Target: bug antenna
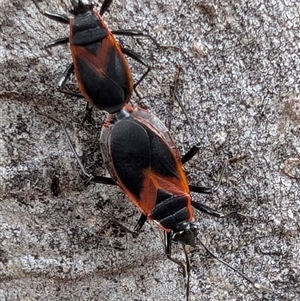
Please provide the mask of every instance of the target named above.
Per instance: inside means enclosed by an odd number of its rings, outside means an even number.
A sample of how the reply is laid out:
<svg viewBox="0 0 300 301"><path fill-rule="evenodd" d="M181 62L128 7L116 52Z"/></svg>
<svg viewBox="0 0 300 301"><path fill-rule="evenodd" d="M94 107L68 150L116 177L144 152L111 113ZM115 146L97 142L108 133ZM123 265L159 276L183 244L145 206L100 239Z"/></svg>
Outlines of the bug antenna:
<svg viewBox="0 0 300 301"><path fill-rule="evenodd" d="M272 293L273 291L272 289L265 287L251 279L241 272L229 264L218 257L209 250L200 239L199 241L202 246L211 257L217 260L225 265L241 276L243 278L246 280L256 289L264 291L268 293Z"/></svg>
<svg viewBox="0 0 300 301"><path fill-rule="evenodd" d="M164 232L164 241L165 253L168 259L170 260L179 266L182 270L183 276L185 281L186 293L186 301L189 301L189 295L190 277L190 261L188 255L188 245L183 245L183 249L185 257L185 261L181 261L177 259L172 257L171 252L171 237L170 232Z"/></svg>

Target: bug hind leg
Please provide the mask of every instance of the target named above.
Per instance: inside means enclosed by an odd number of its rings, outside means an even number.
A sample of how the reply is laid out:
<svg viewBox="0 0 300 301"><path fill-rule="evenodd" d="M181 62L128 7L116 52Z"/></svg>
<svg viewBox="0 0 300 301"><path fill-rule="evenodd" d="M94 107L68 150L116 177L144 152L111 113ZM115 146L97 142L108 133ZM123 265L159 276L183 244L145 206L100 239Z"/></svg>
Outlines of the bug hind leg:
<svg viewBox="0 0 300 301"><path fill-rule="evenodd" d="M122 53L127 55L139 63L147 68L147 69L139 79L134 85L133 88L135 92L139 99L142 99L142 97L138 91L137 88L137 86L141 83L151 70L152 68L144 58L140 55L130 49L122 47L121 46Z"/></svg>

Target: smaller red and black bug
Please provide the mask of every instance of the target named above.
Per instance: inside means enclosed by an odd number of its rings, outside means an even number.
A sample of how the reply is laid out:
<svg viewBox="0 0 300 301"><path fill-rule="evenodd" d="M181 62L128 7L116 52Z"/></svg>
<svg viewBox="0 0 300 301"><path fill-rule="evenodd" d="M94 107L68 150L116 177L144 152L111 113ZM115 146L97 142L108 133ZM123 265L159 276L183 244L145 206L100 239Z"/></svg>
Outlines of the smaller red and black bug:
<svg viewBox="0 0 300 301"><path fill-rule="evenodd" d="M73 61L66 70L63 76L59 82L61 88L74 70L78 85L82 94L91 105L111 113L119 111L130 99L133 90L142 80L147 75L151 68L142 57L130 49L122 47L116 40L114 35L140 36L145 36L149 38L159 47L158 43L149 35L137 30L114 30L110 31L101 16L107 11L113 0L104 0L99 13L94 9L94 4L84 4L82 0L71 0L73 6L70 12L74 17L70 18L64 15L43 10L39 6L36 0L33 0L34 4L42 14L51 19L65 24L69 24L70 29L70 33L69 37L60 38L52 42L49 46L53 46L69 42ZM124 53L145 66L147 70L135 85Z"/></svg>

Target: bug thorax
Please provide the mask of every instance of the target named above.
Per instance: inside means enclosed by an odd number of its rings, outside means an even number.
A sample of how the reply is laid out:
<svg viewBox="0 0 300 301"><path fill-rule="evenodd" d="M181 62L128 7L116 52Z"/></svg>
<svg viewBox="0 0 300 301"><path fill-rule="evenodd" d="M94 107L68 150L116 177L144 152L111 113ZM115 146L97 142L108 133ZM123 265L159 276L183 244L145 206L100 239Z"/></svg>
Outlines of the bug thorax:
<svg viewBox="0 0 300 301"><path fill-rule="evenodd" d="M179 224L178 224L175 231L174 230L172 234L172 238L174 241L178 241L185 245L189 245L193 247L195 246L195 240L197 233L198 227L198 223L194 222L183 222Z"/></svg>
<svg viewBox="0 0 300 301"><path fill-rule="evenodd" d="M125 119L126 118L130 117L130 112L129 112L126 110L123 109L118 112L112 115L114 115L113 121L114 119L114 123L116 123L120 121Z"/></svg>
<svg viewBox="0 0 300 301"><path fill-rule="evenodd" d="M130 117L132 112L134 111L133 107L130 105L128 104L124 106L123 109L111 115L113 115L112 121L113 119L113 123L116 123L120 121Z"/></svg>
<svg viewBox="0 0 300 301"><path fill-rule="evenodd" d="M119 122L125 119L130 117L132 112L133 112L133 108L129 105L126 105L122 110L115 112L117 113L112 113L108 115L107 119L105 120L104 125L105 127L110 126Z"/></svg>
<svg viewBox="0 0 300 301"><path fill-rule="evenodd" d="M71 0L72 7L71 7L69 11L72 15L76 16L77 15L86 13L88 11L92 11L94 7L95 4L92 1L91 3L87 1L77 0Z"/></svg>

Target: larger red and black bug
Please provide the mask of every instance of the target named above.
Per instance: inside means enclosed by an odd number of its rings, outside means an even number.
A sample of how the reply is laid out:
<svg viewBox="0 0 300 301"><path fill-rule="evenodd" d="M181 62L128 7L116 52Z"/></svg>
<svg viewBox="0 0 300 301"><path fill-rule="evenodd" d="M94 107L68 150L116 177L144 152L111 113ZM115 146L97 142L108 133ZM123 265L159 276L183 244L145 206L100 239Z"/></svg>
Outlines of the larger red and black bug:
<svg viewBox="0 0 300 301"><path fill-rule="evenodd" d="M198 226L194 220L193 207L206 213L218 217L228 217L236 212L229 213L225 215L201 203L192 201L190 191L202 193L212 193L212 188L188 185L182 164L194 156L199 148L194 148L181 158L178 149L165 125L154 115L147 111L139 108L134 109L129 105L127 105L117 113L109 114L102 128L100 139L101 152L106 166L112 178L88 174L85 170L75 151L64 127L62 127L66 134L70 145L85 175L95 182L106 184L118 185L139 210L141 215L135 228L135 234L140 231L147 219L154 221L164 232L164 245L167 258L179 265L183 270L186 281L186 295L188 301L190 267L185 248L184 249L186 261L182 262L171 256L172 241L178 241L184 245L195 246L195 240Z"/></svg>
<svg viewBox="0 0 300 301"><path fill-rule="evenodd" d="M88 102L92 105L100 109L111 113L119 111L130 99L134 88L147 74L150 70L150 66L145 61L142 57L130 49L122 47L116 40L114 35L143 36L147 36L158 46L157 42L149 35L137 30L114 30L110 31L101 16L107 11L113 0L104 0L99 13L94 8L94 4L84 4L82 0L71 0L73 6L70 12L74 17L70 18L64 15L43 10L39 6L36 0L33 0L34 4L42 14L51 19L65 24L69 24L70 29L70 33L69 37L60 38L52 42L49 46L53 46L69 42L73 61L66 70L59 83L59 88L63 85L74 70L79 89ZM124 53L137 61L147 67L147 70L135 85Z"/></svg>
<svg viewBox="0 0 300 301"><path fill-rule="evenodd" d="M201 203L191 200L190 191L209 194L213 192L212 188L188 185L182 164L194 156L199 148L193 148L182 158L167 128L156 116L145 110L138 108L134 109L130 105L126 105L122 110L113 114L109 114L102 128L100 139L101 150L105 164L112 178L93 175L86 172L78 156L62 123L53 117L49 117L60 123L67 137L69 144L75 155L84 174L91 180L98 183L114 185L118 185L139 210L141 215L132 234L138 233L148 219L154 221L164 232L164 245L166 257L182 268L186 283L186 300L189 300L189 288L190 266L185 245L194 246L198 227L194 220L193 207L210 215L221 218L239 215L236 211L226 214L221 213ZM172 257L172 241L178 241L184 246L185 262ZM249 282L256 288L269 291L214 255L200 242L205 250L213 257L232 269ZM227 163L234 162L245 157L229 159ZM226 163L221 172L222 178Z"/></svg>
<svg viewBox="0 0 300 301"><path fill-rule="evenodd" d="M152 114L145 110L139 109L134 109L127 104L120 112L110 115L102 128L100 141L103 158L109 172L115 182L126 194L130 199L140 210L144 219L148 218L156 222L164 231L172 233L172 238L180 241L186 244L194 245L196 225L193 221L193 216L191 199L189 191L189 187L182 167L180 155L172 138L169 132L162 122Z"/></svg>

